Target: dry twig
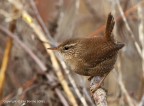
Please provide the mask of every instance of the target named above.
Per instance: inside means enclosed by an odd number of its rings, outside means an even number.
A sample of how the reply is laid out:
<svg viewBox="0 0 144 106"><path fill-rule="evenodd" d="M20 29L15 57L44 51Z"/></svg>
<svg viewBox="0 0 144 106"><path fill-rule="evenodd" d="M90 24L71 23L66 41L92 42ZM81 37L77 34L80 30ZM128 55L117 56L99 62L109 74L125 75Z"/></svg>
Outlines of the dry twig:
<svg viewBox="0 0 144 106"><path fill-rule="evenodd" d="M46 67L40 59L33 53L29 47L28 47L20 40L19 39L16 35L15 33L15 35L8 30L6 29L2 26L0 26L0 30L6 34L7 35L14 39L27 53L31 56L34 61L38 64L41 69L45 72L47 69Z"/></svg>
<svg viewBox="0 0 144 106"><path fill-rule="evenodd" d="M12 40L10 37L7 42L6 49L4 55L3 62L1 66L0 73L0 99L2 99L3 94L3 90L6 76L5 76L7 68L9 61L10 56L12 47Z"/></svg>
<svg viewBox="0 0 144 106"><path fill-rule="evenodd" d="M97 88L97 84L99 84L99 82L103 79L101 77L97 76L95 78L94 76L91 80L90 84L90 88L91 94L95 102L96 106L107 106L107 100L106 97L107 99L106 95L107 97L106 92L103 88L98 88L98 89ZM95 91L94 91L96 88L97 90ZM93 91L95 92L92 92Z"/></svg>
<svg viewBox="0 0 144 106"><path fill-rule="evenodd" d="M118 73L117 72L118 77L117 81L118 81L119 86L120 84L120 88L124 96L125 96L129 106L135 106L134 103L133 99L131 97L126 89L122 79L121 66L121 64L119 59L118 57L117 69L116 69Z"/></svg>

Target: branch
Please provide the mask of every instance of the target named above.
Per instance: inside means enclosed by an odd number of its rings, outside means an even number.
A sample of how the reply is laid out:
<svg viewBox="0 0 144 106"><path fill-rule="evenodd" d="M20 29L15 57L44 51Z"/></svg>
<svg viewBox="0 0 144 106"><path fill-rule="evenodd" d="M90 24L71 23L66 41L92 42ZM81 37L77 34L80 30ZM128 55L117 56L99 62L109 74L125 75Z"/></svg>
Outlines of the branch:
<svg viewBox="0 0 144 106"><path fill-rule="evenodd" d="M10 37L7 42L6 51L5 49L4 57L2 63L2 65L0 71L0 98L1 100L3 95L3 91L5 80L5 76L6 78L5 74L7 70L7 68L9 61L10 56L12 47L12 40Z"/></svg>
<svg viewBox="0 0 144 106"><path fill-rule="evenodd" d="M97 87L97 86L101 80L102 78L98 76L96 76L92 78L90 84L90 88L91 94L95 102L96 106L107 106L107 102L106 95L107 97L106 92L103 88L98 88L98 90ZM97 89L97 90L95 92L91 92L95 90L95 89Z"/></svg>

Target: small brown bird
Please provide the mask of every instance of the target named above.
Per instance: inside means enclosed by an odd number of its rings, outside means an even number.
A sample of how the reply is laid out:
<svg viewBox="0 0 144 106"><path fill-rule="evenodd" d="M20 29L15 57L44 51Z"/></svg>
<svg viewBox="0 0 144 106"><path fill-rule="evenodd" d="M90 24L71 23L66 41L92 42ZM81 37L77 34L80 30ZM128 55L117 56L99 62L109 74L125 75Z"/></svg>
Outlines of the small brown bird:
<svg viewBox="0 0 144 106"><path fill-rule="evenodd" d="M110 12L108 16L108 17L104 36L99 36L88 38L80 38L70 39L65 41L57 47L51 48L48 49L59 51L63 56L67 64L70 66L71 70L75 71L78 74L86 76L100 76L104 77L100 84L102 83L106 76L113 68L116 61L118 52L118 51L125 45L121 43L117 43L114 39L114 38L111 34L115 23L114 18L111 14Z"/></svg>

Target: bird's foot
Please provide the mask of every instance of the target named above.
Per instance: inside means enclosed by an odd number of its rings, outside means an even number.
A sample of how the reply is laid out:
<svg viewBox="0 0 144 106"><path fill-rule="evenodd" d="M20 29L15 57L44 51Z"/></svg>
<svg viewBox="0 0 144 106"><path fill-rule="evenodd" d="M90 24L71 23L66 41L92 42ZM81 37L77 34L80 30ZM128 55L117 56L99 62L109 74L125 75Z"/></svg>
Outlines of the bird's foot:
<svg viewBox="0 0 144 106"><path fill-rule="evenodd" d="M101 88L101 83L96 84L93 88L90 89L90 90L92 94L98 89Z"/></svg>

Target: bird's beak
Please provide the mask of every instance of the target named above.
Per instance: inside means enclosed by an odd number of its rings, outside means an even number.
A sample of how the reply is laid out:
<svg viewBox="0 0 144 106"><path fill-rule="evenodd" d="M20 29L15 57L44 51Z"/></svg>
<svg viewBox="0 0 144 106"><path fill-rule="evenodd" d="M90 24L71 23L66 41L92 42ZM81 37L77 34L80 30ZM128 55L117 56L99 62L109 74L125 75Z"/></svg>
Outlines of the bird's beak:
<svg viewBox="0 0 144 106"><path fill-rule="evenodd" d="M58 50L58 47L54 47L52 48L48 48L46 49L53 50Z"/></svg>

